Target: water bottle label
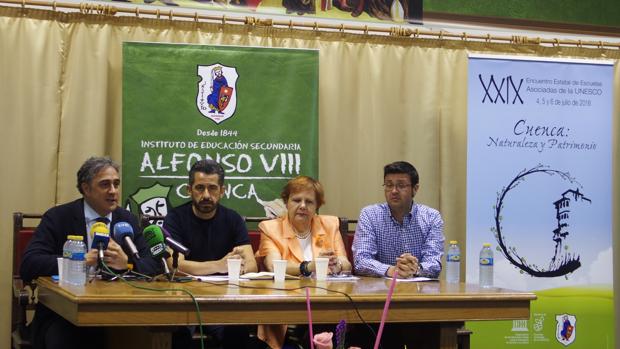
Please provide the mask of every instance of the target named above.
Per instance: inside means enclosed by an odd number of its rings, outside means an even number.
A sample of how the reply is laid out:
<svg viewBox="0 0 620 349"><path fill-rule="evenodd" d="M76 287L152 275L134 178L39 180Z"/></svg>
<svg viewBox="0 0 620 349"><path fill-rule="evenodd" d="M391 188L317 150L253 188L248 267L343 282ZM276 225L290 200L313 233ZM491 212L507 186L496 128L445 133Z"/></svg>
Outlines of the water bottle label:
<svg viewBox="0 0 620 349"><path fill-rule="evenodd" d="M71 259L72 255L72 252L70 251L63 251L63 258Z"/></svg>
<svg viewBox="0 0 620 349"><path fill-rule="evenodd" d="M447 261L458 262L460 261L460 255L456 254L448 254L447 257Z"/></svg>
<svg viewBox="0 0 620 349"><path fill-rule="evenodd" d="M484 265L493 266L493 259L492 257L490 258L480 258L479 261L480 265Z"/></svg>
<svg viewBox="0 0 620 349"><path fill-rule="evenodd" d="M71 260L83 261L85 259L84 256L85 254L82 252L74 252L71 257Z"/></svg>

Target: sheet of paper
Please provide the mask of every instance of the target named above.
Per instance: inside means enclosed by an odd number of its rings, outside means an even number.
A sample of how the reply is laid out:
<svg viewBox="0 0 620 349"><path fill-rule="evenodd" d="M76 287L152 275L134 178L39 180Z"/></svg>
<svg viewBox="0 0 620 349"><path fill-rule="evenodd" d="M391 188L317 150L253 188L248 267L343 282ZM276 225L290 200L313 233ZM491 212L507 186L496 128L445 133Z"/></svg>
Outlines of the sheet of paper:
<svg viewBox="0 0 620 349"><path fill-rule="evenodd" d="M240 279L251 280L272 280L274 276L274 272L268 272L262 271L264 272L250 273L246 273L240 276ZM299 277L291 275L287 275L285 276L286 280L295 280L299 279Z"/></svg>
<svg viewBox="0 0 620 349"><path fill-rule="evenodd" d="M355 281L359 280L359 277L351 275L347 275L341 276L340 275L336 276L332 275L328 275L326 279L326 281L337 282L346 282Z"/></svg>
<svg viewBox="0 0 620 349"><path fill-rule="evenodd" d="M268 280L273 279L275 273L271 272L249 272L251 273L246 273L240 276L240 279L257 280Z"/></svg>
<svg viewBox="0 0 620 349"><path fill-rule="evenodd" d="M201 281L215 282L228 281L228 275L223 275L219 274L215 275L201 275L199 276L180 271L177 271L178 276L185 276L193 278L194 280Z"/></svg>
<svg viewBox="0 0 620 349"><path fill-rule="evenodd" d="M251 280L272 280L274 273L272 272L253 272L251 273L246 273L240 276L240 280L246 281ZM195 279L199 281L209 281L211 282L228 281L228 275L211 275L197 276L183 273L186 275ZM342 281L343 282L347 281L347 282L359 280L359 277L349 275L343 276L328 276L326 281L338 282ZM286 275L286 280L298 280L299 277L291 275Z"/></svg>
<svg viewBox="0 0 620 349"><path fill-rule="evenodd" d="M439 280L435 278L421 277L412 277L414 278L401 279L397 279L397 282L416 282L435 281L439 281ZM383 278L391 280L393 278L391 277L385 277Z"/></svg>
<svg viewBox="0 0 620 349"><path fill-rule="evenodd" d="M211 275L199 276L187 275L197 279L195 280L204 281L216 282L223 281L228 281L228 275Z"/></svg>

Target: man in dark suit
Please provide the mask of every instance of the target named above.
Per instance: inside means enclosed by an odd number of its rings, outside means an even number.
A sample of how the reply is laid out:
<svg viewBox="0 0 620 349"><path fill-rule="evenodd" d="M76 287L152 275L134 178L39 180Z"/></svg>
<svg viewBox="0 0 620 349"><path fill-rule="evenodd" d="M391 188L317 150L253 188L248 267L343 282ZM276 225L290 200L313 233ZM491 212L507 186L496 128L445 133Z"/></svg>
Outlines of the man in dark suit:
<svg viewBox="0 0 620 349"><path fill-rule="evenodd" d="M102 221L107 223L110 229L118 222L128 222L134 230L134 241L141 258L133 261L130 253L121 247L122 242L110 239L108 247L105 251L103 261L113 270L121 272L127 269L128 263L133 263L135 269L144 274L155 274L158 270L158 263L150 257L148 248L140 230L136 217L118 205L120 180L119 173L119 165L106 157L90 157L77 172L77 188L82 195L80 199L49 209L44 215L23 255L20 273L23 280L29 281L38 277L58 274L57 258L62 256L63 247L68 235L82 235L87 246L91 246L93 237L87 234L93 224ZM80 329L41 304L38 304L31 327L33 344L35 348L53 349L58 348L103 347L102 329L93 328L87 329ZM86 266L97 266L97 249L90 249L86 256Z"/></svg>

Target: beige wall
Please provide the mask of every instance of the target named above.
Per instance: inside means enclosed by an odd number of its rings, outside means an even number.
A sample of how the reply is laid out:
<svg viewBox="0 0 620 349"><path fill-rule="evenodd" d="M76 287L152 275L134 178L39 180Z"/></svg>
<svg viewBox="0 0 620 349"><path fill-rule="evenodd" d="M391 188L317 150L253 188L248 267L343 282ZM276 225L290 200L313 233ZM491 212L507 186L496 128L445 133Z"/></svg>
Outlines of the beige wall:
<svg viewBox="0 0 620 349"><path fill-rule="evenodd" d="M356 218L363 205L382 200L382 165L403 158L414 163L421 173L421 189L417 200L439 209L444 217L446 238L465 241L466 108L467 52L531 54L553 57L604 57L618 60L619 51L555 48L430 40L417 40L267 28L184 23L126 18L107 19L98 16L58 15L46 11L28 10L25 17L20 9L0 8L0 110L3 126L0 130L0 151L5 164L1 172L0 233L5 243L0 246L0 300L1 309L10 309L12 245L11 213L15 211L42 212L53 205L76 198L75 173L82 161L91 155L109 155L121 161L121 41L136 41L316 48L320 50L319 132L320 136L320 178L326 188L327 202L321 212ZM9 312L1 312L0 317L0 347L9 347ZM618 179L614 183L615 200L614 247L618 245ZM618 106L614 116L614 155L618 156ZM620 76L616 69L615 82L617 107ZM614 167L616 179L619 173L617 160Z"/></svg>

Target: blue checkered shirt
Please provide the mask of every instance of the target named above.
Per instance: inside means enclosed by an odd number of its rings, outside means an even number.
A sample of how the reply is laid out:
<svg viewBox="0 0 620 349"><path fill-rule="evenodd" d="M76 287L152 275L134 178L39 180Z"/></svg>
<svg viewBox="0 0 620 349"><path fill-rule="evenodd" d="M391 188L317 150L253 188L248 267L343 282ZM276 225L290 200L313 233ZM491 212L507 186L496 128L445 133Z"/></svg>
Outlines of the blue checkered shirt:
<svg viewBox="0 0 620 349"><path fill-rule="evenodd" d="M410 212L405 215L402 225L393 217L387 203L371 205L362 209L358 222L352 248L356 273L364 275L377 276L384 276L389 267L396 264L396 258L407 252L415 256L418 260L422 269L419 275L434 277L438 277L442 267L441 260L444 250L443 221L439 212L432 208L414 202Z"/></svg>

